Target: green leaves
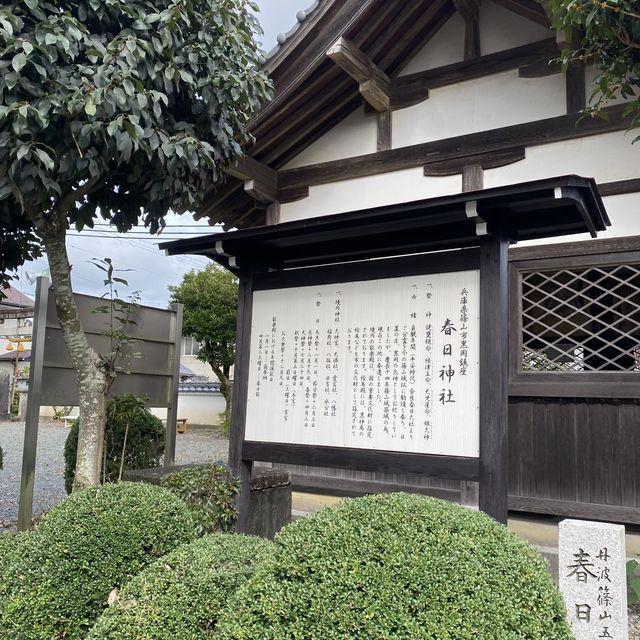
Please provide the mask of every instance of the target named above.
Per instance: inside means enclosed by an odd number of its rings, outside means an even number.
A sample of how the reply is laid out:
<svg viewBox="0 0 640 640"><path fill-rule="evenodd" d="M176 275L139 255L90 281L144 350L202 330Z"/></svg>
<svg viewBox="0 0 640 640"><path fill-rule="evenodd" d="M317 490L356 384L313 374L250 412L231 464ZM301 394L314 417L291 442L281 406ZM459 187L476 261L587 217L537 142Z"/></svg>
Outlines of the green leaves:
<svg viewBox="0 0 640 640"><path fill-rule="evenodd" d="M565 68L574 60L594 65L598 72L589 100L590 104L586 112L602 116L602 108L611 101L621 98L630 101L627 115L631 115L632 127L640 124L640 39L640 13L637 0L549 0L549 6L554 19L554 27L566 34L567 40L572 46L563 51L561 58ZM580 40L571 39L573 33L583 33Z"/></svg>
<svg viewBox="0 0 640 640"><path fill-rule="evenodd" d="M0 59L0 164L5 172L0 183L0 216L23 216L25 228L34 229L28 212L48 213L62 204L70 223L85 227L98 211L105 220L127 218L126 229L143 219L154 230L168 210L181 211L197 208L203 194L251 140L246 127L253 113L271 94L271 84L260 68L253 38L257 27L243 0L195 0L177 4L170 0L105 0L64 0L53 4L40 0L21 0L16 11L0 7L0 34L4 52ZM5 271L36 254L31 241L9 250L10 236L0 248L13 259L2 262ZM90 190L82 187L92 180Z"/></svg>

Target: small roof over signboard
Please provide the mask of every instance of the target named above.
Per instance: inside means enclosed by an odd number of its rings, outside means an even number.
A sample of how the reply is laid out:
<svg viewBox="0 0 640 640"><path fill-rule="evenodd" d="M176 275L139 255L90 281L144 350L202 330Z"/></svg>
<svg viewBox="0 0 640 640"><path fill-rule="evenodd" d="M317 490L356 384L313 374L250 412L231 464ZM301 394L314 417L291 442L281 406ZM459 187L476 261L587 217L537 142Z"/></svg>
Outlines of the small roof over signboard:
<svg viewBox="0 0 640 640"><path fill-rule="evenodd" d="M230 270L237 271L242 267L285 268L317 265L438 250L478 246L482 235L501 228L513 242L588 232L594 237L609 226L610 222L594 180L575 176L563 176L554 178L358 211L165 243L159 246L169 255L192 254L207 256Z"/></svg>

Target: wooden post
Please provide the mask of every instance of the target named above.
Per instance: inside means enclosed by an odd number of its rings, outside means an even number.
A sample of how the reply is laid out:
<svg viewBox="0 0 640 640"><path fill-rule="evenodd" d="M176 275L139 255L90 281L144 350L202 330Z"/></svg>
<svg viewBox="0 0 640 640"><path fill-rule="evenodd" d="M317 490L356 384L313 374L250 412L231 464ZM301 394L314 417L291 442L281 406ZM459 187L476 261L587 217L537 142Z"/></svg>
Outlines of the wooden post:
<svg viewBox="0 0 640 640"><path fill-rule="evenodd" d="M502 524L507 522L507 491L508 487L507 448L508 426L507 421L508 399L507 387L508 369L508 253L509 241L504 232L498 231L481 239L480 274L480 443L481 477L479 491L479 508Z"/></svg>
<svg viewBox="0 0 640 640"><path fill-rule="evenodd" d="M4 419L8 417L10 406L9 400L10 396L10 377L8 373L4 372L0 372L0 419Z"/></svg>
<svg viewBox="0 0 640 640"><path fill-rule="evenodd" d="M251 486L251 477L253 461L244 461L242 451L246 427L246 410L248 390L251 325L253 298L253 271L241 272L239 288L236 339L236 353L234 371L234 388L232 398L232 407L231 426L229 446L229 468L232 474L240 480L240 490L236 500L236 507L238 511L238 516L236 520L236 533L246 533L248 529Z"/></svg>
<svg viewBox="0 0 640 640"><path fill-rule="evenodd" d="M481 165L477 163L463 166L462 171L462 192L468 192L482 190L484 187L484 171ZM478 482L468 481L460 481L460 501L463 505L477 510L479 507L479 486Z"/></svg>
<svg viewBox="0 0 640 640"><path fill-rule="evenodd" d="M175 462L176 434L180 371L180 361L182 340L183 304L176 304L172 321L171 333L174 343L172 365L172 374L169 392L166 427L164 462L165 466L173 466Z"/></svg>
<svg viewBox="0 0 640 640"><path fill-rule="evenodd" d="M28 400L26 415L19 503L18 522L17 527L19 531L26 531L31 527L35 473L36 457L43 369L47 311L49 291L49 280L40 276L37 280L34 321L30 366Z"/></svg>

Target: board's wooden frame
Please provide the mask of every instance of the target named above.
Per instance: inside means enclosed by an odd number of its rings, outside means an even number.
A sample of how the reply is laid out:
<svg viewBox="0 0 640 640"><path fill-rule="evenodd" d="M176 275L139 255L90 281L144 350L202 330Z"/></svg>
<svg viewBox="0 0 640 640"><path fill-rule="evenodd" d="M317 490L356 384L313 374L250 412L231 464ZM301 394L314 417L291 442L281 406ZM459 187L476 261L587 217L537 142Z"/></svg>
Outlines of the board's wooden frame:
<svg viewBox="0 0 640 640"><path fill-rule="evenodd" d="M240 478L241 486L238 507L237 531L246 533L249 520L251 471L254 461L323 466L357 470L428 474L433 477L479 482L479 508L498 520L506 523L507 511L507 344L508 329L507 282L508 239L499 232L481 239L480 248L424 254L399 258L372 260L335 265L270 272L245 267L240 270L240 281L235 374L229 461L231 470ZM479 458L408 453L362 449L248 441L245 437L253 299L254 291L461 271L480 270L480 453Z"/></svg>

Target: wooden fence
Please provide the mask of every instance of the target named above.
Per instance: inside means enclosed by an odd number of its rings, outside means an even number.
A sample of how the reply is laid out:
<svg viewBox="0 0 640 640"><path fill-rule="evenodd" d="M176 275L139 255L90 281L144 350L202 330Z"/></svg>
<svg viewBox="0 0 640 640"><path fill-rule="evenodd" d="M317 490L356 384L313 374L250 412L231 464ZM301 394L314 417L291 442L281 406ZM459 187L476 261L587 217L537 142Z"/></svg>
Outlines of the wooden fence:
<svg viewBox="0 0 640 640"><path fill-rule="evenodd" d="M640 524L640 475L635 468L640 455L640 236L613 240L601 240L511 249L510 258L509 506L512 510ZM410 490L458 500L460 483L415 476L290 466L294 489L346 495L398 490Z"/></svg>

